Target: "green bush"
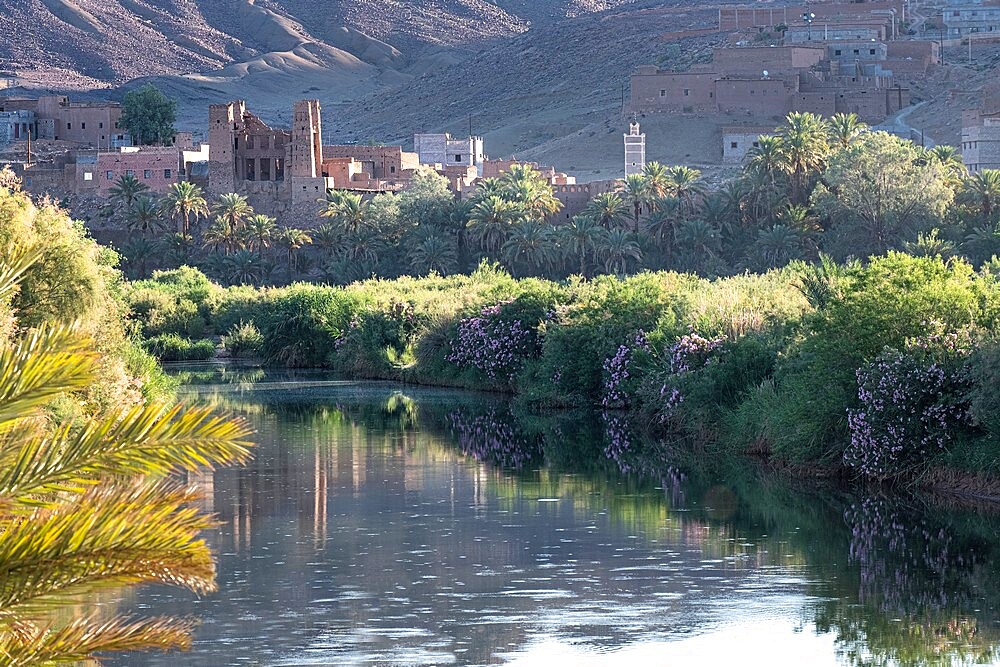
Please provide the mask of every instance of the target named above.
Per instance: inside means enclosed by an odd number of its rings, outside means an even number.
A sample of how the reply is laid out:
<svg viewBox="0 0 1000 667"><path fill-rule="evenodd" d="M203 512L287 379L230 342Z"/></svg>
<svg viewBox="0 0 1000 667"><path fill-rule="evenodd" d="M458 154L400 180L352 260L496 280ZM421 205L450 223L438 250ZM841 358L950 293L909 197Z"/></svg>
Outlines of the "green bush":
<svg viewBox="0 0 1000 667"><path fill-rule="evenodd" d="M299 284L277 292L265 311L258 316L255 322L264 338L262 354L266 361L291 367L323 367L327 365L335 348L335 343L346 331L352 319L361 309L365 299L348 292L331 288Z"/></svg>
<svg viewBox="0 0 1000 667"><path fill-rule="evenodd" d="M215 346L211 340L204 340L192 341L174 334L162 334L146 341L145 346L147 350L161 361L202 361L210 359L215 355Z"/></svg>
<svg viewBox="0 0 1000 667"><path fill-rule="evenodd" d="M226 335L222 336L222 344L232 357L239 358L252 358L260 356L264 342L263 336L253 323L242 322L232 327Z"/></svg>
<svg viewBox="0 0 1000 667"><path fill-rule="evenodd" d="M963 261L944 262L941 258L915 258L899 253L891 253L884 257L873 258L868 265L852 267L846 271L838 294L831 298L827 306L806 318L804 336L777 371L779 395L782 399L776 419L778 439L774 444L775 451L791 459L832 461L840 459L847 441L847 410L856 406L856 371L874 359L886 346L901 349L908 339L923 335L935 321L944 331L956 331L977 323L982 312L980 297L975 286L971 267Z"/></svg>

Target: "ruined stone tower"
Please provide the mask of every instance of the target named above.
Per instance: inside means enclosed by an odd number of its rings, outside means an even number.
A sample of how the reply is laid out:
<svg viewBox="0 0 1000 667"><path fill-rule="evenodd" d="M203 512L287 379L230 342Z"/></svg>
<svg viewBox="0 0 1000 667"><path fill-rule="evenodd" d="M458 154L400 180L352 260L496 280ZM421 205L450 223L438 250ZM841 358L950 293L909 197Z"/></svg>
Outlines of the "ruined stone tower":
<svg viewBox="0 0 1000 667"><path fill-rule="evenodd" d="M645 166L645 134L640 134L640 126L636 118L634 119L629 128L629 134L624 135L625 159L625 175L641 174Z"/></svg>
<svg viewBox="0 0 1000 667"><path fill-rule="evenodd" d="M217 104L209 106L208 142L210 146L209 161L209 191L213 194L232 192L236 189L236 141L246 108L244 101L239 100L223 104Z"/></svg>
<svg viewBox="0 0 1000 667"><path fill-rule="evenodd" d="M320 111L320 104L318 100L301 100L294 103L293 115L292 140L290 146L289 165L291 178L316 178L322 175L322 137Z"/></svg>

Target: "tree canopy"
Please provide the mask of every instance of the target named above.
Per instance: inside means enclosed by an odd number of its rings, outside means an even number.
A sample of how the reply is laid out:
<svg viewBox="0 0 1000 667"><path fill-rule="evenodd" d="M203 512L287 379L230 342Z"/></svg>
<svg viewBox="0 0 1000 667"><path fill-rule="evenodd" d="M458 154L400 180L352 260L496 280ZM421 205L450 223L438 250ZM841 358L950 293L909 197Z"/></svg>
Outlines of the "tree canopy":
<svg viewBox="0 0 1000 667"><path fill-rule="evenodd" d="M173 125L176 121L176 101L167 97L157 88L150 83L141 88L127 92L123 100L123 111L120 124L128 130L137 145L167 144L177 132Z"/></svg>

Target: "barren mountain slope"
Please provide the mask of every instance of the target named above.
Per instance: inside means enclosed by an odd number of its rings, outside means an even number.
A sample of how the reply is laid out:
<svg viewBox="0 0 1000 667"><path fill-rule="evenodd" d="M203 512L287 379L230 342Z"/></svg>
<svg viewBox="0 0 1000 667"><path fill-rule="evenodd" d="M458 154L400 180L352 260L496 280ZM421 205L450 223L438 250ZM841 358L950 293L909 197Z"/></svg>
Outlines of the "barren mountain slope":
<svg viewBox="0 0 1000 667"><path fill-rule="evenodd" d="M372 65L391 66L401 54L393 46L409 52L428 45L475 47L488 40L507 37L526 31L530 25L604 9L633 0L439 0L430 3L421 0L0 0L0 69L17 70L26 82L43 87L83 88L122 83L140 76L204 72L271 53L293 51L305 42L345 51Z"/></svg>

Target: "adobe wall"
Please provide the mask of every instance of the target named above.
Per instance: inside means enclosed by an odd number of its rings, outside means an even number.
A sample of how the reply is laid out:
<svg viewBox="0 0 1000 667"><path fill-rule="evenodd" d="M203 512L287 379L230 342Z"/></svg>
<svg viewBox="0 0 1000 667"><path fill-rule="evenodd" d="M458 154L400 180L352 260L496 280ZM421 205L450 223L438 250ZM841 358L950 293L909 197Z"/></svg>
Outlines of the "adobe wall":
<svg viewBox="0 0 1000 667"><path fill-rule="evenodd" d="M554 224L567 223L575 216L581 214L587 207L591 199L601 194L617 191L619 180L604 180L581 184L563 185L554 186L554 196L564 205L561 210L548 219Z"/></svg>
<svg viewBox="0 0 1000 667"><path fill-rule="evenodd" d="M713 50L713 70L729 76L760 76L764 70L768 70L770 76L775 77L796 73L797 70L808 69L820 63L825 57L824 47L789 46L787 47L757 47L717 48Z"/></svg>
<svg viewBox="0 0 1000 667"><path fill-rule="evenodd" d="M741 164L752 149L759 146L759 136L774 133L774 128L764 127L722 127L723 163L728 164Z"/></svg>
<svg viewBox="0 0 1000 667"><path fill-rule="evenodd" d="M135 152L102 152L98 154L96 168L97 191L101 194L106 194L115 184L121 176L130 173L153 192L160 194L166 193L172 185L180 181L180 152L176 147L143 149ZM79 180L76 187L86 187L86 180Z"/></svg>
<svg viewBox="0 0 1000 667"><path fill-rule="evenodd" d="M707 112L716 110L715 91L715 80L719 76L713 72L699 73L680 73L661 71L654 73L636 73L631 78L631 108L635 111L650 112L669 111L686 113Z"/></svg>
<svg viewBox="0 0 1000 667"><path fill-rule="evenodd" d="M940 47L937 41L923 40L896 40L887 43L887 56L891 59L901 59L912 58L914 61L921 60L927 65L940 64Z"/></svg>
<svg viewBox="0 0 1000 667"><path fill-rule="evenodd" d="M762 117L782 117L792 110L792 93L780 79L721 79L716 82L716 96L719 111L723 113L734 113L747 114Z"/></svg>
<svg viewBox="0 0 1000 667"><path fill-rule="evenodd" d="M420 161L416 153L405 152L400 146L333 145L322 146L323 161L332 158L352 158L364 164L364 169L372 174L373 178L382 179L404 179L406 171L419 168Z"/></svg>

